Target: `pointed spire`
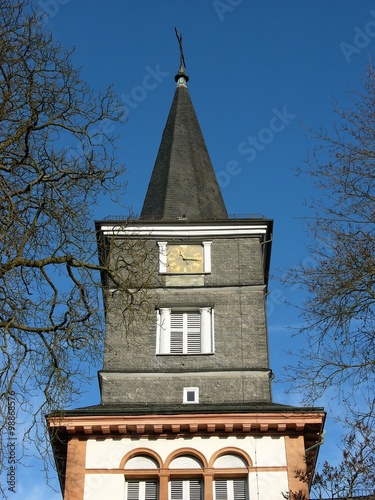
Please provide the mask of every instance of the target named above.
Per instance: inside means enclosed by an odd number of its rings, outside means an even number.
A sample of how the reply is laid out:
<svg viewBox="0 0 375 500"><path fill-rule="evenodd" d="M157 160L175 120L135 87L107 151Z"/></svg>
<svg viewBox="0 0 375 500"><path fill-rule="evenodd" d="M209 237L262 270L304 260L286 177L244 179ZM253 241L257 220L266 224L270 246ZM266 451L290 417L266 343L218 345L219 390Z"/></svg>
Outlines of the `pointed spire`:
<svg viewBox="0 0 375 500"><path fill-rule="evenodd" d="M185 62L182 47L182 36L177 34L180 48L180 67L175 79L177 86L165 128L141 213L141 219L155 219L159 220L182 219L227 219L227 213L222 196L191 99L186 85L189 79L185 71Z"/></svg>

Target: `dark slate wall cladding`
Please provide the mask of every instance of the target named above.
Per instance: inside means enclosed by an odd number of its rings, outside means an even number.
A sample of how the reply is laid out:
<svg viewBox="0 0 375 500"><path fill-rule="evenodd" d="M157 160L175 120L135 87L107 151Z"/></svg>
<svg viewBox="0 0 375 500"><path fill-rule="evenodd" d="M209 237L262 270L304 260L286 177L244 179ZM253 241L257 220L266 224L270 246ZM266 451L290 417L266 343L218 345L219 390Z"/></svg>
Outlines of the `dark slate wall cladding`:
<svg viewBox="0 0 375 500"><path fill-rule="evenodd" d="M120 374L114 378L108 377L104 373L102 378L107 378L102 385L102 404L124 403L146 403L151 405L176 404L183 402L183 387L199 387L199 404L241 403L248 402L270 402L269 380L267 373L240 373L227 375L217 374L199 374L195 376L167 375L161 378L156 375L150 374L140 377L136 375L129 377L124 377Z"/></svg>
<svg viewBox="0 0 375 500"><path fill-rule="evenodd" d="M148 371L156 372L210 370L242 370L259 368L268 369L267 338L264 313L264 295L262 291L254 291L250 288L246 287L241 289L199 290L179 290L179 294L166 291L159 295L159 305L172 308L208 306L214 307L214 328L215 350L214 354L200 355L156 355L156 311L152 312L148 315L139 313L132 324L126 322L114 311L108 311L107 318L108 325L104 369L129 372Z"/></svg>
<svg viewBox="0 0 375 500"><path fill-rule="evenodd" d="M200 386L201 401L209 403L224 401L270 401L268 353L262 256L262 248L258 237L212 238L212 272L204 277L204 286L191 287L191 276L177 277L177 286L160 288L160 281L154 268L154 278L149 283L157 287L150 289L148 295L149 309L146 313L143 308L131 314L122 315L121 297L115 294L109 296L107 304L107 333L105 353L104 371L119 372L114 379L102 380L102 402L147 402L166 403L181 402L183 386ZM214 307L214 353L197 355L156 355L156 309L160 307L179 308L205 306ZM156 240L149 240L148 246L154 267L158 267L158 249ZM198 373L195 377L190 373Z"/></svg>
<svg viewBox="0 0 375 500"><path fill-rule="evenodd" d="M204 238L200 240L192 239L180 239L174 243L199 243L203 240L212 241L211 252L211 262L212 272L204 276L204 285L208 287L219 286L260 285L264 285L262 254L262 248L259 237L237 237L233 238ZM165 286L165 277L158 274L159 262L159 248L156 240L142 241L138 243L134 239L131 244L125 240L116 244L113 253L113 260L120 254L124 257L130 270L134 261L138 272L132 274L141 282L147 275L146 286L151 287ZM191 278L187 275L180 278L178 286L190 286ZM161 236L160 241L164 241L167 239ZM169 244L174 242L169 239Z"/></svg>
<svg viewBox="0 0 375 500"><path fill-rule="evenodd" d="M263 274L261 248L259 238L253 238L242 238L224 239L222 238L212 239L211 255L212 259L212 273L206 276L204 285L211 286L263 285Z"/></svg>

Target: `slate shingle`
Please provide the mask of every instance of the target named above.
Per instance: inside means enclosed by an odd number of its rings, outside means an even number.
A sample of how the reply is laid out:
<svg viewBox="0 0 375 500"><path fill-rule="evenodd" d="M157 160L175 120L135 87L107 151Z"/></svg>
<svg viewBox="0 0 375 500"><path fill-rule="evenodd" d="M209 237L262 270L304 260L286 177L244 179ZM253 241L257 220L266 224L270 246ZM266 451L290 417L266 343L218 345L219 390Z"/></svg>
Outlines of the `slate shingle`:
<svg viewBox="0 0 375 500"><path fill-rule="evenodd" d="M141 219L167 220L185 217L189 219L227 219L228 217L224 202L191 99L185 83L180 78L174 97L164 131L141 214Z"/></svg>

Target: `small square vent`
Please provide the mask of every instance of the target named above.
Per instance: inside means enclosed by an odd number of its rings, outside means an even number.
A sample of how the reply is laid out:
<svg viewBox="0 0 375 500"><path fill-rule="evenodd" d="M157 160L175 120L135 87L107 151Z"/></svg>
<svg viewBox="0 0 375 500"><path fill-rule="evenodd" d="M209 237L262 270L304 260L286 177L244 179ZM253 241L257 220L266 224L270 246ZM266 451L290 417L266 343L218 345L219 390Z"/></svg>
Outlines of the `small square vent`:
<svg viewBox="0 0 375 500"><path fill-rule="evenodd" d="M183 391L183 403L188 404L200 403L199 402L199 388L197 387L185 387Z"/></svg>

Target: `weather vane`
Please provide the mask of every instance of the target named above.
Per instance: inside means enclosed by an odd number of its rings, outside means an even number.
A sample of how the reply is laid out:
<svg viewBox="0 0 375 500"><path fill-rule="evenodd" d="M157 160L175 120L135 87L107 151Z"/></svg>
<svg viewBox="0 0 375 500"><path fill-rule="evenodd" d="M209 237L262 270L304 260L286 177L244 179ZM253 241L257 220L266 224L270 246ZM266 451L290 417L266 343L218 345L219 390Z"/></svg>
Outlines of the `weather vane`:
<svg viewBox="0 0 375 500"><path fill-rule="evenodd" d="M182 33L178 34L177 28L175 26L175 31L177 39L179 44L180 56L180 69L182 69L186 68L185 58L184 57L182 43Z"/></svg>

